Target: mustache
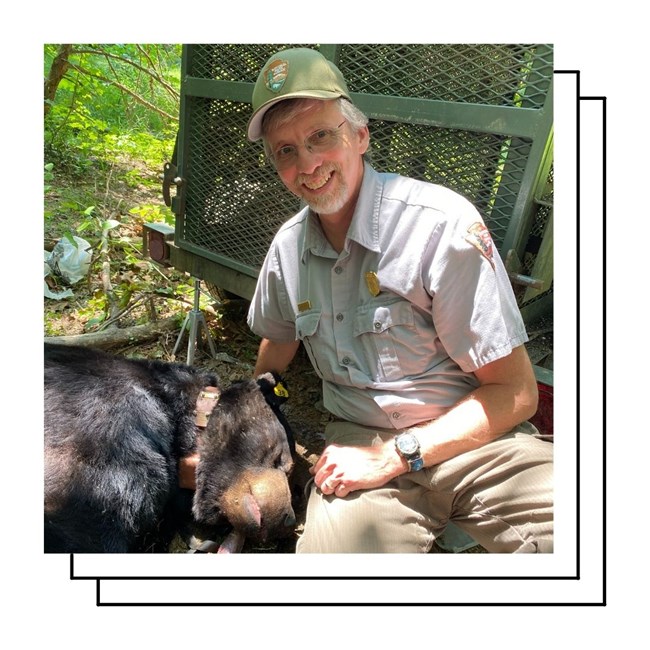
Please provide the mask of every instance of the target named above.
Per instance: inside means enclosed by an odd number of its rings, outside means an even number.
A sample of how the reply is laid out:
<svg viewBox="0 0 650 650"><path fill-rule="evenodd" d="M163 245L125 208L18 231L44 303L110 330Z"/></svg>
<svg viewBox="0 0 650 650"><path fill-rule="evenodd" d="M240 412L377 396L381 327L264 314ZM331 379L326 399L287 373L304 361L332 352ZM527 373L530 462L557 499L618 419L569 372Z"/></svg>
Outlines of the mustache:
<svg viewBox="0 0 650 650"><path fill-rule="evenodd" d="M323 176L327 176L334 172L340 171L340 166L336 163L330 162L320 166L320 167L311 174L299 174L296 178L295 182L296 186L312 181L317 178L322 178Z"/></svg>

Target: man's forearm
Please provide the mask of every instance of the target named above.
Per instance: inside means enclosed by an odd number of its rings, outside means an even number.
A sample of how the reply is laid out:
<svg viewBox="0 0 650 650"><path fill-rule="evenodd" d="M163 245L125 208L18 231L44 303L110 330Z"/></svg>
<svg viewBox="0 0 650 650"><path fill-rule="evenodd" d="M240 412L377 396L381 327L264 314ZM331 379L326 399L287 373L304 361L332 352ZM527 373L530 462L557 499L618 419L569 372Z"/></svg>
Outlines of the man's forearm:
<svg viewBox="0 0 650 650"><path fill-rule="evenodd" d="M424 466L429 467L480 447L499 437L533 414L530 396L522 398L517 389L512 391L506 386L480 386L441 417L412 428L420 443ZM380 446L362 447L348 447L335 444L327 446L313 470L316 485L326 494L345 496L354 490L378 487L410 470L406 462L398 453L392 440Z"/></svg>
<svg viewBox="0 0 650 650"><path fill-rule="evenodd" d="M532 417L537 409L538 394L534 374L525 349L522 345L505 358L494 362L475 373L482 384L437 420L421 425L418 437L422 448L422 455L426 466L433 465L486 444L512 429L516 425ZM418 427L413 431L418 433Z"/></svg>
<svg viewBox="0 0 650 650"><path fill-rule="evenodd" d="M438 419L413 428L420 442L425 466L434 465L466 452L477 448L494 440L534 414L534 409L527 404L517 404L517 396L509 392L508 387L498 386L480 386L446 414Z"/></svg>
<svg viewBox="0 0 650 650"><path fill-rule="evenodd" d="M280 373L284 372L294 357L298 349L300 342L296 340L288 343L279 343L266 339L262 339L259 347L256 365L254 372L256 376L265 372L274 371Z"/></svg>

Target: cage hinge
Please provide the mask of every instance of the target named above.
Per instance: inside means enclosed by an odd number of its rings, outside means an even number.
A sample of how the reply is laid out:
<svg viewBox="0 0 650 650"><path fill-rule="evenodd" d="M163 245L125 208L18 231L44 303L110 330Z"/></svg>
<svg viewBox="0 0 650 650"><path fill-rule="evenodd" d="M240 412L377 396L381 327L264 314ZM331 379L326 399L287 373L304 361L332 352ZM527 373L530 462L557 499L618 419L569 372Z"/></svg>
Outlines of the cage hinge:
<svg viewBox="0 0 650 650"><path fill-rule="evenodd" d="M162 190L164 202L168 207L172 206L171 188L173 184L177 189L181 187L183 183L183 179L177 175L177 167L172 163L168 162L164 164L162 178Z"/></svg>

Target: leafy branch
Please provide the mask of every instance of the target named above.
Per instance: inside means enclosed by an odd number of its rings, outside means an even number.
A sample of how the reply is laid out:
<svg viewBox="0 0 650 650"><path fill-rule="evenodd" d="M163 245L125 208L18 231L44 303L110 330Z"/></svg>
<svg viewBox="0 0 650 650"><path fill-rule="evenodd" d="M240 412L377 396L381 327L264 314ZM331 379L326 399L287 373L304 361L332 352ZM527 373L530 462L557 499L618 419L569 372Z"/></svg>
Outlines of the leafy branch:
<svg viewBox="0 0 650 650"><path fill-rule="evenodd" d="M180 96L178 91L165 80L161 72L156 69L156 65L149 55L141 45L135 45L137 49L149 63L150 67L143 66L133 60L106 50L86 49L74 49L71 53L76 55L89 54L103 57L107 59L115 59L140 71L150 77L164 88L174 100L178 100ZM115 84L121 88L123 87L119 84ZM110 81L102 78L103 81Z"/></svg>
<svg viewBox="0 0 650 650"><path fill-rule="evenodd" d="M178 117L170 114L157 107L147 100L118 81L110 79L98 73L89 70L79 65L69 61L69 66L80 73L111 85L117 88L134 99L139 103L149 109L172 121L178 122Z"/></svg>

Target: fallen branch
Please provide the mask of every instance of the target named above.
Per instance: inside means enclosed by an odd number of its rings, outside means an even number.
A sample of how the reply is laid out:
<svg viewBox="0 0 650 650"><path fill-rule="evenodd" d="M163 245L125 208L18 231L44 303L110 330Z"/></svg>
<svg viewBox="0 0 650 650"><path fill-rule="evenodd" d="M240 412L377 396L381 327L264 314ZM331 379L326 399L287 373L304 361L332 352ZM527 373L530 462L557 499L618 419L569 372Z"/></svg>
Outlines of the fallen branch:
<svg viewBox="0 0 650 650"><path fill-rule="evenodd" d="M106 349L155 339L161 334L179 329L178 319L174 317L144 325L139 325L121 329L108 329L103 331L84 334L53 337L45 337L43 342L65 345L76 345Z"/></svg>

